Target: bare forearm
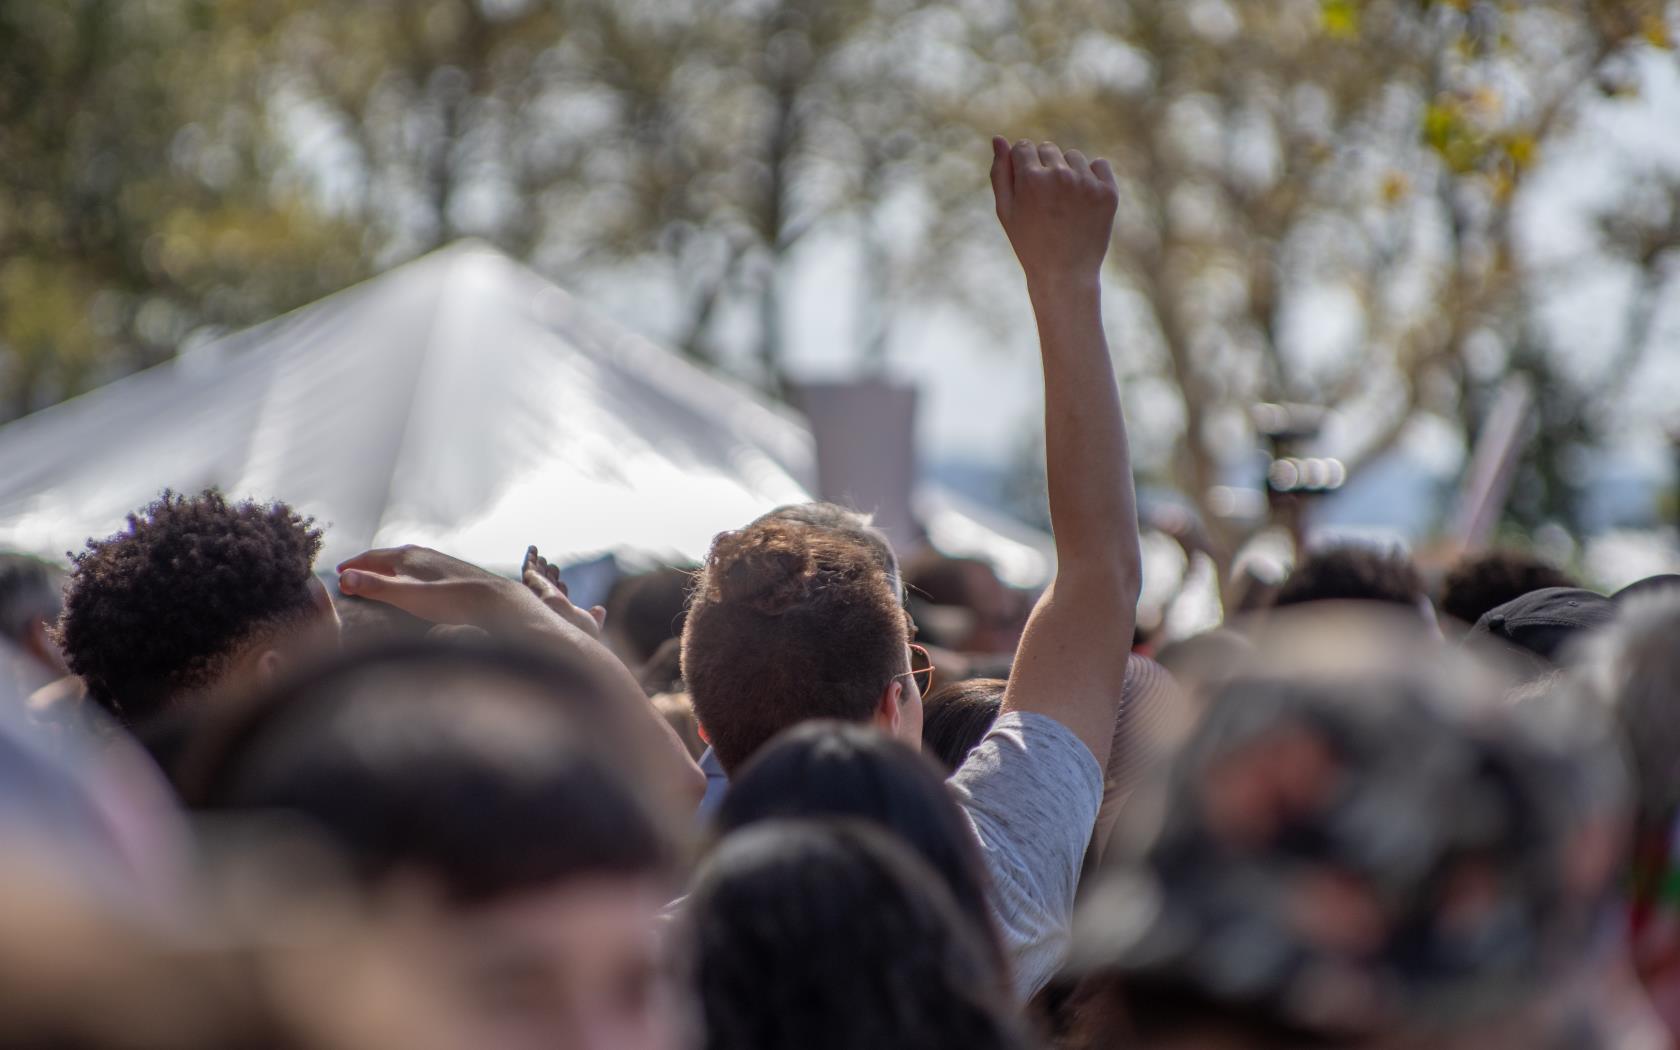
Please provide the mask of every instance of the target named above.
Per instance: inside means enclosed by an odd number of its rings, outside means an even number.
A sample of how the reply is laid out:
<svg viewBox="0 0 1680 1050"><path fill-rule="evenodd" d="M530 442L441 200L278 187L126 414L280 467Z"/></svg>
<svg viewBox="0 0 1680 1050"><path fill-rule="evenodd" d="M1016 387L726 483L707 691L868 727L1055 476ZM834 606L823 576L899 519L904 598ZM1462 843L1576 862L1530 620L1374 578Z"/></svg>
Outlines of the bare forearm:
<svg viewBox="0 0 1680 1050"><path fill-rule="evenodd" d="M1029 279L1029 290L1037 317L1042 350L1045 388L1046 458L1050 509L1060 570L1058 575L1085 580L1101 577L1105 586L1116 587L1135 604L1140 560L1135 497L1127 438L1115 376L1103 327L1098 282L1094 275L1078 282Z"/></svg>
<svg viewBox="0 0 1680 1050"><path fill-rule="evenodd" d="M1100 767L1108 760L1122 687L1140 577L1136 512L1126 434L1101 316L1100 276L1119 196L1112 169L1105 160L1090 161L1077 150L1064 153L1052 143L1008 142L995 138L992 180L1000 219L1024 271L1038 322L1045 380L1047 476L1058 563L1056 578L1035 607L1018 649L1004 703L1005 710L1038 713L1055 719L1085 742Z"/></svg>

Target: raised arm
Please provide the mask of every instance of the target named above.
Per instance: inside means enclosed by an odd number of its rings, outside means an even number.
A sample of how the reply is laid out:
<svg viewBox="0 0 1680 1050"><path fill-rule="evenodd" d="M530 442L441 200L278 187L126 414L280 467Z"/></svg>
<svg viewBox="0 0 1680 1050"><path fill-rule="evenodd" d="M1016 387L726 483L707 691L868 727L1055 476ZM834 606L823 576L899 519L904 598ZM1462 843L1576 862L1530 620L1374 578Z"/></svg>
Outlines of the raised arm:
<svg viewBox="0 0 1680 1050"><path fill-rule="evenodd" d="M478 567L424 547L405 547L368 551L339 565L339 587L346 594L383 602L438 625L470 625L494 634L525 639L565 651L620 695L633 717L632 722L673 799L692 805L705 790L705 778L674 731L653 706L630 671L599 640L599 617L572 605L564 590L543 579L541 568L533 569L534 547L527 558L525 583L506 579Z"/></svg>
<svg viewBox="0 0 1680 1050"><path fill-rule="evenodd" d="M1049 501L1058 562L1056 577L1032 612L1015 658L1003 710L1041 713L1063 724L1085 742L1101 766L1107 764L1123 689L1141 579L1137 515L1127 436L1101 314L1099 272L1109 244L1119 194L1110 164L1050 145L995 140L992 176L998 215L1022 266L1037 321L1043 360Z"/></svg>

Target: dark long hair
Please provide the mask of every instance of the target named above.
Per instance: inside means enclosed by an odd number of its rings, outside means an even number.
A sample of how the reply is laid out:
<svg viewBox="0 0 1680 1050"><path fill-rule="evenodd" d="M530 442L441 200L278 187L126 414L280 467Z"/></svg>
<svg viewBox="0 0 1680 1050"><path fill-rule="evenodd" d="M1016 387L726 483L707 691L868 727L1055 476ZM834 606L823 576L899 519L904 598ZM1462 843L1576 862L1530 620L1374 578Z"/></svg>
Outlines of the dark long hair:
<svg viewBox="0 0 1680 1050"><path fill-rule="evenodd" d="M1011 1050L1024 1046L1010 989L938 876L896 838L867 823L851 821L771 821L727 836L701 871L687 906L709 1050L855 1050L866 1047L912 1047L922 1050Z"/></svg>
<svg viewBox="0 0 1680 1050"><path fill-rule="evenodd" d="M931 761L909 747L869 727L833 722L814 722L799 726L775 739L750 761L731 785L717 816L717 829L724 834L770 819L840 817L864 819L900 837L944 882L956 904L979 931L1000 969L1006 966L1000 940L990 910L987 880L972 829Z"/></svg>
<svg viewBox="0 0 1680 1050"><path fill-rule="evenodd" d="M983 678L950 683L940 686L924 698L923 733L923 750L942 765L949 773L954 774L993 726L1000 712L1007 680Z"/></svg>

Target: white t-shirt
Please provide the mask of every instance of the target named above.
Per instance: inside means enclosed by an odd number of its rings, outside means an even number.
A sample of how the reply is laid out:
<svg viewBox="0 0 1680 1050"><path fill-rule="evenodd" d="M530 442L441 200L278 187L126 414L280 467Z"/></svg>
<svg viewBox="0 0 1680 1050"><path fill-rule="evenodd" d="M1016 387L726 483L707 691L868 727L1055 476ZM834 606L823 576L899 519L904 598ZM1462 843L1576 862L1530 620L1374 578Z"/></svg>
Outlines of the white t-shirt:
<svg viewBox="0 0 1680 1050"><path fill-rule="evenodd" d="M1093 754L1073 732L1048 716L1027 712L1004 713L948 782L975 832L991 883L993 911L1011 967L1016 989L1025 1001L1045 986L1062 965L1071 934L1071 917L1082 864L1103 797L1104 776Z"/></svg>

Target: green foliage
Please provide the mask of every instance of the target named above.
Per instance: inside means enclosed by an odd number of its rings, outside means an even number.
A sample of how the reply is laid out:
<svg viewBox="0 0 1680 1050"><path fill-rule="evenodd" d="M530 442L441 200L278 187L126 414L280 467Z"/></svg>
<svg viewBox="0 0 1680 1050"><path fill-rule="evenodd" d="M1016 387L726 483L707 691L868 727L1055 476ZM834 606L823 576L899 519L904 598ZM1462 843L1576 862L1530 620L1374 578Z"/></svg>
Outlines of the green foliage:
<svg viewBox="0 0 1680 1050"><path fill-rule="evenodd" d="M364 271L355 232L321 216L311 201L280 193L266 178L264 146L255 117L228 89L242 70L226 68L227 44L214 5L180 0L68 0L60 3L0 4L0 151L7 177L0 181L0 419L79 391L102 377L164 359L196 328L250 323L341 285Z"/></svg>

